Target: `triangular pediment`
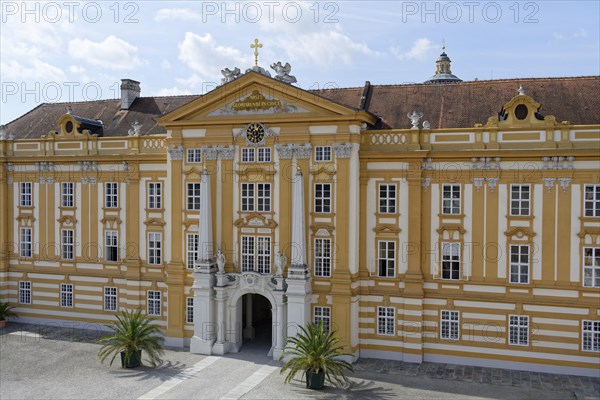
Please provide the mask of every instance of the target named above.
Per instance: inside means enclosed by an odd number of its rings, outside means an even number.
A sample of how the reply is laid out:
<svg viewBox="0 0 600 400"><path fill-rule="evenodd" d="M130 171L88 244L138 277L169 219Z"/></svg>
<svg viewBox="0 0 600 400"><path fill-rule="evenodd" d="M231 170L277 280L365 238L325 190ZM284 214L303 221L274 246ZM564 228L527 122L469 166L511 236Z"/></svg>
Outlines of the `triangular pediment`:
<svg viewBox="0 0 600 400"><path fill-rule="evenodd" d="M256 120L266 122L290 119L312 121L319 120L358 121L373 124L376 120L375 116L367 112L344 106L292 85L281 82L254 72L248 72L236 80L221 86L191 102L158 119L158 123L168 128L177 126L210 125L226 122Z"/></svg>

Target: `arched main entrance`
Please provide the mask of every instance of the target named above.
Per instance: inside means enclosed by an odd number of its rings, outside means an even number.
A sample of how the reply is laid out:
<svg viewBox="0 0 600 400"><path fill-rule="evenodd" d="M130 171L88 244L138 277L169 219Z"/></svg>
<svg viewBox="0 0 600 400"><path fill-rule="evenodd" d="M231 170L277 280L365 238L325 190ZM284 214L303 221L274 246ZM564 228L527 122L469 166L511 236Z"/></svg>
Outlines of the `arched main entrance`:
<svg viewBox="0 0 600 400"><path fill-rule="evenodd" d="M242 322L243 326L242 333L242 350L247 349L251 349L255 351L263 351L270 353L273 343L273 308L270 301L265 297L259 294L253 293L247 293L241 297L239 301L242 311Z"/></svg>

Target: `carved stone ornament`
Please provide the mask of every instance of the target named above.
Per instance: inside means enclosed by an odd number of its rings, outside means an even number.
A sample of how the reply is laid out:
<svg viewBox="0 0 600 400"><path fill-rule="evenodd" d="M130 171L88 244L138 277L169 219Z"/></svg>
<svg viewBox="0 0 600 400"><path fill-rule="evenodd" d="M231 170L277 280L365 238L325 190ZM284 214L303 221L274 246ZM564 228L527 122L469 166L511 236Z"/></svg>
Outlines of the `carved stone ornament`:
<svg viewBox="0 0 600 400"><path fill-rule="evenodd" d="M568 178L562 177L557 179L564 193L565 192L566 192L569 186L572 181L572 178Z"/></svg>
<svg viewBox="0 0 600 400"><path fill-rule="evenodd" d="M169 146L167 150L172 161L183 160L183 155L184 151L182 145L178 145L180 146Z"/></svg>
<svg viewBox="0 0 600 400"><path fill-rule="evenodd" d="M427 191L428 190L432 180L432 178L422 178L421 184L425 191Z"/></svg>
<svg viewBox="0 0 600 400"><path fill-rule="evenodd" d="M335 143L334 142L333 147L335 150L335 154L337 158L350 158L351 156L353 146L352 143Z"/></svg>
<svg viewBox="0 0 600 400"><path fill-rule="evenodd" d="M543 178L546 187L548 192L550 192L552 189L556 180L556 178Z"/></svg>
<svg viewBox="0 0 600 400"><path fill-rule="evenodd" d="M215 145L210 147L206 146L202 147L203 155L205 160L217 160L217 158L224 160L233 160L235 151L235 147L233 145L225 146Z"/></svg>
<svg viewBox="0 0 600 400"><path fill-rule="evenodd" d="M277 145L275 146L281 159L290 159L294 157L298 159L309 159L312 154L312 147L310 143L307 143L302 145L295 144L281 145Z"/></svg>
<svg viewBox="0 0 600 400"><path fill-rule="evenodd" d="M221 78L221 85L231 82L236 79L240 77L241 73L240 69L236 66L232 71L228 68L224 68L221 72L223 76L222 80Z"/></svg>
<svg viewBox="0 0 600 400"><path fill-rule="evenodd" d="M499 180L499 178L486 178L486 180L488 183L489 189L490 187L491 192L494 192L495 188L496 187Z"/></svg>
<svg viewBox="0 0 600 400"><path fill-rule="evenodd" d="M98 171L99 169L97 163L94 161L79 161L78 164L79 168L81 172L85 172Z"/></svg>
<svg viewBox="0 0 600 400"><path fill-rule="evenodd" d="M218 156L218 150L213 147L209 147L205 146L203 147L202 148L202 153L205 160L217 160Z"/></svg>
<svg viewBox="0 0 600 400"><path fill-rule="evenodd" d="M486 178L473 178L473 183L477 191L481 191L480 190L484 183L485 179Z"/></svg>
<svg viewBox="0 0 600 400"><path fill-rule="evenodd" d="M271 64L271 68L275 71L276 75L274 78L285 83L292 84L298 82L295 76L290 75L291 70L291 66L288 62L283 66L280 60L279 62Z"/></svg>
<svg viewBox="0 0 600 400"><path fill-rule="evenodd" d="M411 129L419 129L419 122L422 117L423 117L423 113L421 112L413 111L412 113L408 113L407 116L411 121L412 126Z"/></svg>

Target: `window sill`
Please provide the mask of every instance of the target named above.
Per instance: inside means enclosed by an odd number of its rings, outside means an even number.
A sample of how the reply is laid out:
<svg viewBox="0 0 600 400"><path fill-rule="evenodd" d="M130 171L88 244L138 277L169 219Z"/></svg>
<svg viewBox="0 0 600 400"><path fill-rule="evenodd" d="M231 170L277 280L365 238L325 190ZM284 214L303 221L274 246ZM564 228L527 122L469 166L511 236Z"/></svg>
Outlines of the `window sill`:
<svg viewBox="0 0 600 400"><path fill-rule="evenodd" d="M456 218L463 219L467 216L463 213L459 214L450 214L440 213L439 212L438 217L443 218Z"/></svg>

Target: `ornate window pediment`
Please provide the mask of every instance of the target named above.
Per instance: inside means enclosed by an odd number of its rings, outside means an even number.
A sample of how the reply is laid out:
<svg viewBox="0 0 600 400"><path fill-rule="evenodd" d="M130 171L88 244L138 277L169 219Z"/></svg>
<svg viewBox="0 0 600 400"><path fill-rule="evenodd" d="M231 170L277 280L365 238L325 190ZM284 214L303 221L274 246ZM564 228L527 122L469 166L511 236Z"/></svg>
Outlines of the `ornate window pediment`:
<svg viewBox="0 0 600 400"><path fill-rule="evenodd" d="M438 234L443 234L445 231L450 233L457 232L462 235L466 232L462 225L458 224L442 224L439 229L437 229Z"/></svg>
<svg viewBox="0 0 600 400"><path fill-rule="evenodd" d="M373 231L377 233L392 233L396 234L400 232L402 230L397 226L396 226L389 224L378 224L374 229L373 227Z"/></svg>
<svg viewBox="0 0 600 400"><path fill-rule="evenodd" d="M542 104L537 102L531 97L524 94L524 90L521 86L519 89L520 94L514 97L504 104L499 114L496 116L489 117L485 127L495 127L499 128L510 127L522 127L537 126L538 128L546 126L554 126L556 123L556 119L553 115L544 116L539 113Z"/></svg>
<svg viewBox="0 0 600 400"><path fill-rule="evenodd" d="M166 223L163 219L157 218L151 218L143 222L147 226L157 226L162 227L166 225Z"/></svg>
<svg viewBox="0 0 600 400"><path fill-rule="evenodd" d="M506 237L511 237L515 236L520 239L523 238L533 238L536 234L535 232L528 228L524 227L515 227L511 229L510 229L505 232Z"/></svg>
<svg viewBox="0 0 600 400"><path fill-rule="evenodd" d="M316 223L312 225L311 224L310 228L314 236L332 236L335 228L332 224L320 223Z"/></svg>
<svg viewBox="0 0 600 400"><path fill-rule="evenodd" d="M75 225L77 221L75 217L70 215L65 215L60 218L56 221L58 222L65 225Z"/></svg>
<svg viewBox="0 0 600 400"><path fill-rule="evenodd" d="M237 227L260 227L273 228L277 227L277 223L273 220L268 218L265 216L258 213L252 213L235 221L234 224Z"/></svg>

